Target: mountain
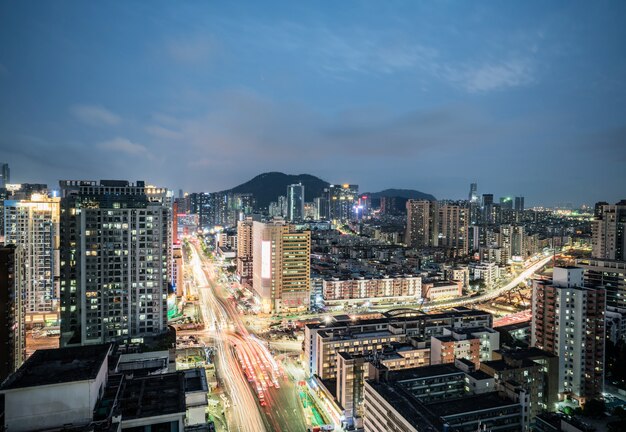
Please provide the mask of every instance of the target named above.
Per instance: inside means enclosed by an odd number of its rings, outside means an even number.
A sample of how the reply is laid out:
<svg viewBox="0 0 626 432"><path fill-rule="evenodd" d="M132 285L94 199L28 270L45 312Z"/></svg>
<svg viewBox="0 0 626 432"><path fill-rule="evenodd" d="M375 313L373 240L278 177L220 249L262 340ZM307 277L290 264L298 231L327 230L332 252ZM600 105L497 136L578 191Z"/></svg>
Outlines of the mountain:
<svg viewBox="0 0 626 432"><path fill-rule="evenodd" d="M372 193L370 194L372 199L379 199L382 197L397 197L407 199L416 199L433 200L437 200L433 195L410 189L387 189L380 192Z"/></svg>
<svg viewBox="0 0 626 432"><path fill-rule="evenodd" d="M305 201L310 202L317 197L322 196L323 189L328 187L329 183L312 175L306 174L290 175L279 172L270 172L261 174L246 182L233 188L222 192L241 193L252 193L256 200L256 208L267 208L270 202L277 200L278 196L286 196L287 192L287 185L301 183L305 186Z"/></svg>

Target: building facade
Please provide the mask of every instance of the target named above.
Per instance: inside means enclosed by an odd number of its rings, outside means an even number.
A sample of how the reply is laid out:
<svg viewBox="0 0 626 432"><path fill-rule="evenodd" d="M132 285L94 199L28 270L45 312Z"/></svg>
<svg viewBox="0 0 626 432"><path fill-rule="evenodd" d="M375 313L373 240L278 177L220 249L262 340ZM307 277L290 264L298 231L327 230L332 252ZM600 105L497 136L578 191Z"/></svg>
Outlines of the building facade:
<svg viewBox="0 0 626 432"><path fill-rule="evenodd" d="M59 198L52 198L39 194L32 194L29 199L4 201L4 215L5 243L19 245L24 251L26 261L25 286L25 304L28 326L38 322L42 324L47 320L57 321L59 290L58 282L59 270L58 250L59 244Z"/></svg>
<svg viewBox="0 0 626 432"><path fill-rule="evenodd" d="M310 258L311 242L310 231L296 231L294 226L281 220L277 220L272 222L266 223L255 221L252 228L253 268L253 289L261 299L262 309L265 313L276 313L291 309L299 309L308 307L310 296Z"/></svg>
<svg viewBox="0 0 626 432"><path fill-rule="evenodd" d="M170 248L169 222L170 210L158 194L147 195L144 182L101 180L103 181L60 181L62 194L60 223L61 299L61 345L89 345L134 337L155 336L167 330L168 252Z"/></svg>
<svg viewBox="0 0 626 432"><path fill-rule="evenodd" d="M569 395L584 403L587 399L597 397L602 393L604 386L605 313L606 299L604 287L585 287L583 277L583 269L578 267L555 267L552 280L538 279L533 283L531 345L544 350L559 357L559 369L561 373L559 381L559 394Z"/></svg>

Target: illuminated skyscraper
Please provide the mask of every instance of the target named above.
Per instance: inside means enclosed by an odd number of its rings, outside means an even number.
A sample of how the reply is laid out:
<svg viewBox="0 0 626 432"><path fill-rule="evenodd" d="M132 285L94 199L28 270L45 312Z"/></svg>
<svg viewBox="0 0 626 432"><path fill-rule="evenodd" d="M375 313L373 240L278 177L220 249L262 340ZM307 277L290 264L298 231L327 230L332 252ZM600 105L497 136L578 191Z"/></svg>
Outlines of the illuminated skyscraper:
<svg viewBox="0 0 626 432"><path fill-rule="evenodd" d="M171 241L169 220L170 210L165 200L165 189L149 188L141 181L132 184L127 181L102 180L97 181L60 181L62 194L60 223L61 279L61 345L84 345L101 343L133 337L153 336L164 332L167 328L168 251Z"/></svg>
<svg viewBox="0 0 626 432"><path fill-rule="evenodd" d="M477 183L471 183L470 186L470 190L469 194L468 199L471 203L478 203L479 199L478 193L477 190Z"/></svg>
<svg viewBox="0 0 626 432"><path fill-rule="evenodd" d="M352 220L356 217L355 210L358 200L358 185L344 184L342 185L330 185L329 190L329 215L330 219L342 222Z"/></svg>
<svg viewBox="0 0 626 432"><path fill-rule="evenodd" d="M287 186L287 212L286 216L288 221L300 221L304 219L305 186L301 184L293 184Z"/></svg>
<svg viewBox="0 0 626 432"><path fill-rule="evenodd" d="M267 223L253 221L252 233L253 239L253 288L262 300L262 310L266 313L280 313L286 310L307 308L310 297L310 258L311 242L310 231L296 231L294 225L288 224L281 220Z"/></svg>
<svg viewBox="0 0 626 432"><path fill-rule="evenodd" d="M39 323L43 324L46 320L57 321L59 291L58 287L59 265L58 254L59 232L59 198L50 198L45 195L32 194L29 199L4 201L4 216L5 244L17 244L24 250L26 271L24 276L25 280L25 305L27 324Z"/></svg>

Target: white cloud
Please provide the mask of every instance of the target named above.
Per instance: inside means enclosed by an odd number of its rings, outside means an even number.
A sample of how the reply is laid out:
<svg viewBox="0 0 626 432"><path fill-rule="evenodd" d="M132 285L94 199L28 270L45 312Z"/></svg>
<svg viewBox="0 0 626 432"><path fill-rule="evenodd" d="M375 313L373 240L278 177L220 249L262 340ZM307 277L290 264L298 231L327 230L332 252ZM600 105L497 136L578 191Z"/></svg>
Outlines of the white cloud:
<svg viewBox="0 0 626 432"><path fill-rule="evenodd" d="M95 105L87 105L79 104L71 107L70 112L79 120L89 125L96 126L114 126L121 123L121 117L109 110L101 106Z"/></svg>
<svg viewBox="0 0 626 432"><path fill-rule="evenodd" d="M484 92L517 87L527 85L533 82L533 69L528 61L519 59L496 63L489 63L462 67L458 69L448 68L446 74L451 81L460 85L470 93Z"/></svg>
<svg viewBox="0 0 626 432"><path fill-rule="evenodd" d="M132 156L146 156L152 158L151 154L147 148L141 144L135 143L126 138L121 137L117 137L114 139L103 142L97 144L97 147L102 150L111 151L115 151L125 153Z"/></svg>

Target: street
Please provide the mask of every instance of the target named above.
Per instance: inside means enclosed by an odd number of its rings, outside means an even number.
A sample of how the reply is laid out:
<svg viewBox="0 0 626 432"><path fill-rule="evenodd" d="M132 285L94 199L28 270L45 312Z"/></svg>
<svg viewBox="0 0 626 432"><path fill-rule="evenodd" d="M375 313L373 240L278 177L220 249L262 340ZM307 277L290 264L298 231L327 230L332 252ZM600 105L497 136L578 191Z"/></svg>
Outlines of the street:
<svg viewBox="0 0 626 432"><path fill-rule="evenodd" d="M287 431L300 432L306 429L303 413L299 402L295 385L286 375L281 364L277 363L269 351L267 343L249 332L227 292L217 278L217 273L211 262L204 256L196 243L191 242L191 250L192 256L190 262L196 282L196 288L202 313L206 326L202 336L206 338L206 342L215 344L217 354L216 361L218 376L223 383L230 400L231 409L227 410L231 430L256 432L261 431Z"/></svg>

